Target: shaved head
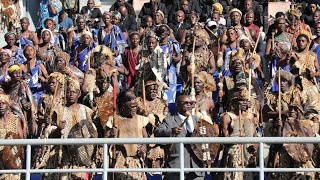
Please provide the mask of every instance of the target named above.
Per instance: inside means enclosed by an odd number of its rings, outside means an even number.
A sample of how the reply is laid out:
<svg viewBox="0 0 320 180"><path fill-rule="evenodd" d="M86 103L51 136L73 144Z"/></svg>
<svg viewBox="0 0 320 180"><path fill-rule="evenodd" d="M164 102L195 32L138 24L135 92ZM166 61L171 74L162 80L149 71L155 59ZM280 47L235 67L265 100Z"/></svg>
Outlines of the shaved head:
<svg viewBox="0 0 320 180"><path fill-rule="evenodd" d="M120 6L118 10L121 14L121 15L125 17L126 16L128 15L128 12L126 7L124 6Z"/></svg>

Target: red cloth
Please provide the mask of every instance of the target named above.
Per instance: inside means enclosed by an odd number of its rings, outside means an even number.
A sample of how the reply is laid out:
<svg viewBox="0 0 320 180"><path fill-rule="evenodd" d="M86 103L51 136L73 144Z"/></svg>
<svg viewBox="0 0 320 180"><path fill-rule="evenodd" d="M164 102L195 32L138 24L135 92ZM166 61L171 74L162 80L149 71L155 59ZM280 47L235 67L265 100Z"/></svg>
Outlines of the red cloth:
<svg viewBox="0 0 320 180"><path fill-rule="evenodd" d="M90 176L88 172L86 172L84 176L84 180L89 180L90 178Z"/></svg>
<svg viewBox="0 0 320 180"><path fill-rule="evenodd" d="M135 70L138 60L138 55L137 53L130 50L130 48L126 48L125 51L125 57L124 66L128 69L129 73L126 79L126 83L128 88L134 86L134 77L136 69Z"/></svg>
<svg viewBox="0 0 320 180"><path fill-rule="evenodd" d="M253 24L248 25L246 26L250 32L251 29L252 30L256 31L256 35L257 37L260 31L260 29L257 25Z"/></svg>

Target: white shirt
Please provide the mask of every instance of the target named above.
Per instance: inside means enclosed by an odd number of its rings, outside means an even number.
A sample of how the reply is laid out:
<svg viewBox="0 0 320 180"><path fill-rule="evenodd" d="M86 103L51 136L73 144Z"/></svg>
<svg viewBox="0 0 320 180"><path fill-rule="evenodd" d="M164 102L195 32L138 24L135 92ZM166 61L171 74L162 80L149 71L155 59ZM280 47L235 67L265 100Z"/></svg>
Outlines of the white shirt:
<svg viewBox="0 0 320 180"><path fill-rule="evenodd" d="M193 120L191 114L188 118L186 123L184 123L184 128L188 131L192 133L194 130L194 125ZM182 120L182 124L183 122L187 117L182 115L183 114L178 113L178 115ZM186 124L187 126L187 122L189 124L190 128L191 129L187 129Z"/></svg>

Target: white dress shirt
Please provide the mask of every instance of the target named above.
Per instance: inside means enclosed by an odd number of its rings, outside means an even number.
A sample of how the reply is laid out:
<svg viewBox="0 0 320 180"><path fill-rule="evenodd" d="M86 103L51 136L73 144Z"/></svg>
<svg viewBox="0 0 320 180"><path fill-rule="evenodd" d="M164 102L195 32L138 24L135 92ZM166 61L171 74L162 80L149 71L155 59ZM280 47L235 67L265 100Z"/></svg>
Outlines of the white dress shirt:
<svg viewBox="0 0 320 180"><path fill-rule="evenodd" d="M188 118L186 123L184 123L184 127L188 132L192 133L194 129L194 125L193 120L191 114ZM182 119L182 123L187 117L179 113L178 112L178 116ZM189 125L189 127L187 127L187 122Z"/></svg>

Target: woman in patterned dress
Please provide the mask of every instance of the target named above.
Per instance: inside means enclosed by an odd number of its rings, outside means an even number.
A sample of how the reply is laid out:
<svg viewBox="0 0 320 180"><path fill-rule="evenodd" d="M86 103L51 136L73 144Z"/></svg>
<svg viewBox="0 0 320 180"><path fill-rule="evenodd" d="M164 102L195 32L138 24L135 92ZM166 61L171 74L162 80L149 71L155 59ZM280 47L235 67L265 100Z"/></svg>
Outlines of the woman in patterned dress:
<svg viewBox="0 0 320 180"><path fill-rule="evenodd" d="M40 60L37 60L36 55L36 48L32 45L26 45L25 50L24 48L24 53L27 59L25 63L20 65L21 70L22 70L25 75L26 80L29 82L29 86L35 100L36 105L37 105L41 95L42 95L44 90L43 87L43 83L47 82L48 77L48 73L45 66L44 65Z"/></svg>
<svg viewBox="0 0 320 180"><path fill-rule="evenodd" d="M81 44L77 47L75 51L74 64L77 67L83 72L86 72L89 67L89 60L91 60L91 56L93 56L93 53L94 45L91 32L87 31L83 31L82 35L81 36Z"/></svg>
<svg viewBox="0 0 320 180"><path fill-rule="evenodd" d="M11 56L10 65L17 64L21 64L25 62L26 60L23 54L23 50L16 46L16 37L15 33L11 32L9 32L5 34L5 40L7 43L7 45L2 48L4 49L8 49L12 52Z"/></svg>
<svg viewBox="0 0 320 180"><path fill-rule="evenodd" d="M24 17L20 19L21 31L20 37L19 40L19 47L22 49L24 49L25 45L30 44L32 44L37 48L39 41L38 43L38 38L36 33L30 30L29 31L29 27L30 23L28 18L26 17Z"/></svg>
<svg viewBox="0 0 320 180"><path fill-rule="evenodd" d="M54 46L54 40L53 35L51 30L47 29L43 29L41 33L41 41L43 42L38 45L37 54L37 59L39 59L45 66L49 73L52 73L54 70L55 66L54 61L57 51L61 51L60 50L55 44Z"/></svg>

